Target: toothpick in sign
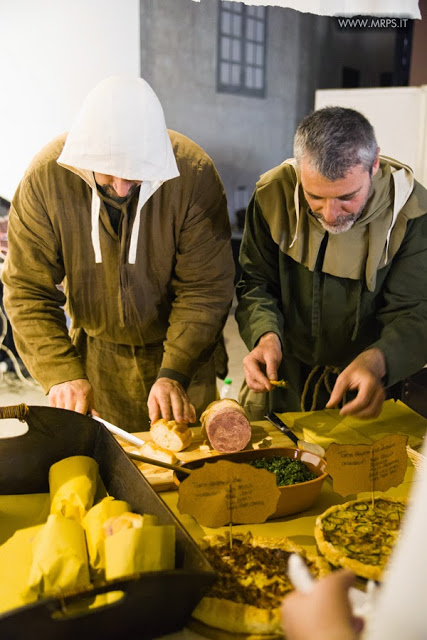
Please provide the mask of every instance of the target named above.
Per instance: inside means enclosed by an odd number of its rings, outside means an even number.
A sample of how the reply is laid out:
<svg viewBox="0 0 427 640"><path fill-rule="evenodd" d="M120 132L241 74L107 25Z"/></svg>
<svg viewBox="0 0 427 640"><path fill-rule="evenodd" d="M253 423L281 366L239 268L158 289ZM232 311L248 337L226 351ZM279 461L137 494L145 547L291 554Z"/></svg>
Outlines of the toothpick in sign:
<svg viewBox="0 0 427 640"><path fill-rule="evenodd" d="M193 470L190 476L180 483L179 490L178 508L180 512L192 515L200 525L213 528L231 524L251 524L265 522L276 509L280 493L274 474L264 469L257 469L248 464L231 462L224 460L219 460L204 464L201 468Z"/></svg>

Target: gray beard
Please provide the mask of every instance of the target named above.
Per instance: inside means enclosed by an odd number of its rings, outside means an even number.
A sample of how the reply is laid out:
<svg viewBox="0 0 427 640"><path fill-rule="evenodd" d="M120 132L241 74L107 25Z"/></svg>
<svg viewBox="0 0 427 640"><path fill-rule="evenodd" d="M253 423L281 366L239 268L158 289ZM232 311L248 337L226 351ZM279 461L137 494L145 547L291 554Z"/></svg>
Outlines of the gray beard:
<svg viewBox="0 0 427 640"><path fill-rule="evenodd" d="M357 213L350 216L339 216L336 221L333 225L327 224L321 217L316 214L313 214L320 223L325 230L332 234L338 234L343 233L351 229L355 223L361 216L363 212L363 207L362 210Z"/></svg>
<svg viewBox="0 0 427 640"><path fill-rule="evenodd" d="M325 230L329 233L334 234L338 234L343 233L351 229L355 223L362 215L367 202L371 196L373 192L372 183L372 178L371 178L369 191L367 196L362 206L358 212L354 214L343 216L338 216L333 226L325 222L322 215L311 212L313 216L317 219Z"/></svg>

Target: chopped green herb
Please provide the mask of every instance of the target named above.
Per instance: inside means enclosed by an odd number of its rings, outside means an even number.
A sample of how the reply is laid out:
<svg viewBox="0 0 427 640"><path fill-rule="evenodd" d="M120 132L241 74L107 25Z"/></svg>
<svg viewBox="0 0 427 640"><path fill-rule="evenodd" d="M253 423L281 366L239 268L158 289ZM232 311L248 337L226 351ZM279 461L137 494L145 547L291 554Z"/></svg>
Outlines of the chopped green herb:
<svg viewBox="0 0 427 640"><path fill-rule="evenodd" d="M317 477L301 460L293 460L289 458L277 456L272 456L274 457L257 459L249 462L253 467L266 470L276 474L277 486L281 486L294 484L308 481Z"/></svg>

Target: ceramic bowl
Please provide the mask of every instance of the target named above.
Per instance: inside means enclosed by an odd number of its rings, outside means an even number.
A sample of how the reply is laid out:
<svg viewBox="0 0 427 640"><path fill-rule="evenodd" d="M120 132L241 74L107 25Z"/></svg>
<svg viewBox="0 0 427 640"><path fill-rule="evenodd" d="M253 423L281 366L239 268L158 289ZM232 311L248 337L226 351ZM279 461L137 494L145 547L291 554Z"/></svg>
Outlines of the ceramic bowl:
<svg viewBox="0 0 427 640"><path fill-rule="evenodd" d="M198 459L181 465L191 470L198 468L206 463L211 464L219 460L226 460L245 463L257 459L279 456L290 458L294 460L299 459L316 475L316 479L291 485L279 486L280 494L275 512L268 518L269 520L295 514L309 509L316 501L319 495L324 481L327 476L325 460L316 454L295 448L273 447L273 448L254 450L247 450L236 453L216 455ZM174 480L177 485L187 477L186 473L174 472Z"/></svg>

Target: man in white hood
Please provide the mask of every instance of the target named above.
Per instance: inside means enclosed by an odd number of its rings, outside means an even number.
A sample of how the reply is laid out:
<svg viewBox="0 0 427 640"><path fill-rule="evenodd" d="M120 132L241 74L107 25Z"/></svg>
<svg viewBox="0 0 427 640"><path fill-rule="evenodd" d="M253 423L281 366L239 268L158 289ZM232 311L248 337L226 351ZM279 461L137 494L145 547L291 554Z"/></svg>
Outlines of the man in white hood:
<svg viewBox="0 0 427 640"><path fill-rule="evenodd" d="M160 417L191 423L216 395L214 355L232 301L234 272L226 200L222 184L210 157L190 139L166 128L162 107L151 87L142 78L119 76L104 80L91 91L69 133L52 141L33 159L12 200L9 227L9 251L4 271L5 305L21 357L34 378L38 380L48 394L50 405L82 412L96 411L105 419L131 431L141 430ZM63 305L72 321L68 332Z"/></svg>

